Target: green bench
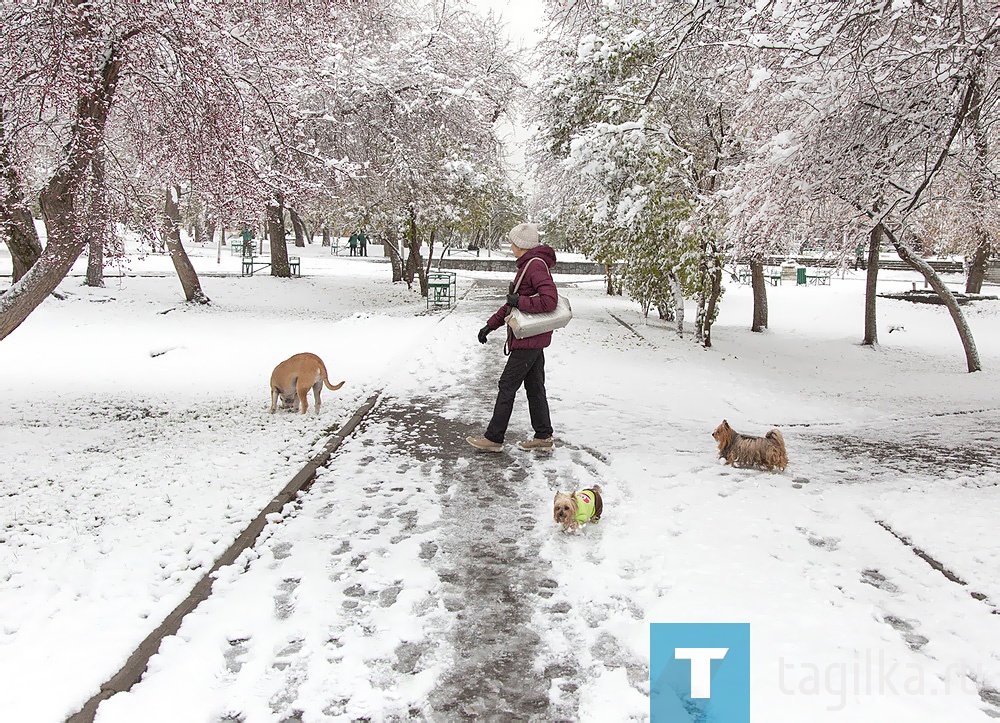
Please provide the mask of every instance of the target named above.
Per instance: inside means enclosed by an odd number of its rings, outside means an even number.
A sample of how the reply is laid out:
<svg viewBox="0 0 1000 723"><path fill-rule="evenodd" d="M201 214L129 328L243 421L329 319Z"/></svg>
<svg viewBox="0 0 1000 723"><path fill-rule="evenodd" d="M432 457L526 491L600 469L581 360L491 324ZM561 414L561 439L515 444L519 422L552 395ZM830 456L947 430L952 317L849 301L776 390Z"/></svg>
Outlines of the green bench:
<svg viewBox="0 0 1000 723"><path fill-rule="evenodd" d="M428 273L427 282L427 307L443 305L449 307L457 300L457 273L448 271L433 271Z"/></svg>
<svg viewBox="0 0 1000 723"><path fill-rule="evenodd" d="M242 262L242 267L241 276L253 276L256 271L260 271L270 267L272 263L258 260L257 256L249 255L251 256L244 256Z"/></svg>
<svg viewBox="0 0 1000 723"><path fill-rule="evenodd" d="M243 258L241 276L253 276L255 272L264 270L271 267L271 262L259 260L257 256L247 256ZM289 269L292 276L301 277L301 268L300 257L292 256L288 258Z"/></svg>
<svg viewBox="0 0 1000 723"><path fill-rule="evenodd" d="M256 250L256 244L252 241L245 247L243 240L238 238L230 242L230 247L231 255L236 255L253 256Z"/></svg>
<svg viewBox="0 0 1000 723"><path fill-rule="evenodd" d="M736 269L734 276L737 282L743 284L750 284L752 281L751 269L745 267L741 267ZM770 269L764 269L763 275L765 282L769 283L774 286L780 285L781 280L780 270Z"/></svg>
<svg viewBox="0 0 1000 723"><path fill-rule="evenodd" d="M453 254L462 255L468 255L470 256L474 254L476 257L480 257L480 247L471 246L469 247L448 247L445 253L449 256Z"/></svg>
<svg viewBox="0 0 1000 723"><path fill-rule="evenodd" d="M806 267L801 266L796 269L797 275L797 285L829 285L833 271L821 272L815 271L811 274Z"/></svg>

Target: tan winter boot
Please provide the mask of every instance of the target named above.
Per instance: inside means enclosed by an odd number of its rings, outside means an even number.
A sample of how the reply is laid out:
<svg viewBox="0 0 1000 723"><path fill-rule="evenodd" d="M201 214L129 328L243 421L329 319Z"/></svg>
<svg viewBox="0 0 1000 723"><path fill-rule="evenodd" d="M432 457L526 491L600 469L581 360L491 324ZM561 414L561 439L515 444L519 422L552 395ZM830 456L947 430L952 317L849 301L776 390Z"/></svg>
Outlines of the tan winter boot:
<svg viewBox="0 0 1000 723"><path fill-rule="evenodd" d="M466 440L469 444L481 450L493 452L501 452L504 444L491 441L483 436L478 437L467 437Z"/></svg>
<svg viewBox="0 0 1000 723"><path fill-rule="evenodd" d="M551 451L554 446L554 438L550 436L547 438L535 438L518 443L520 447L525 450L530 450Z"/></svg>

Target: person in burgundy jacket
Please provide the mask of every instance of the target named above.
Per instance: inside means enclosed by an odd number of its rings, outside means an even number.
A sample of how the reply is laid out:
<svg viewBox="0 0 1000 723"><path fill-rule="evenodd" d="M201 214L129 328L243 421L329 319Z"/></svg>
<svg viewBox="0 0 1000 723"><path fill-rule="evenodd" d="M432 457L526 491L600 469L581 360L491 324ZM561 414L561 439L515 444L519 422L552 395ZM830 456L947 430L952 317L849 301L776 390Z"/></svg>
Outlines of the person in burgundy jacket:
<svg viewBox="0 0 1000 723"><path fill-rule="evenodd" d="M551 343L552 331L518 340L507 327L507 343L510 353L498 383L499 389L492 417L482 437L467 437L468 443L484 451L501 452L517 391L523 383L527 397L530 419L535 438L519 443L523 449L537 449L550 450L553 446L553 432L545 389L544 350ZM507 234L516 262L517 272L505 305L489 318L486 324L478 333L479 342L485 344L489 333L505 325L505 318L513 307L528 313L548 312L555 309L559 297L550 271L556 262L555 251L550 247L540 243L537 225L522 222ZM520 284L514 293L514 287L519 279Z"/></svg>

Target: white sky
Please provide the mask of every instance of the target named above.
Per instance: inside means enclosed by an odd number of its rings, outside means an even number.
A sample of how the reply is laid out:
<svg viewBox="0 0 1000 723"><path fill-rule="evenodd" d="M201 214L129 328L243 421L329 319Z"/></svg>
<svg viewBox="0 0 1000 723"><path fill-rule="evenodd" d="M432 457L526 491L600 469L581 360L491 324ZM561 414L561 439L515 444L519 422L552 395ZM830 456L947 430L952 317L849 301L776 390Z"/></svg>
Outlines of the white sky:
<svg viewBox="0 0 1000 723"><path fill-rule="evenodd" d="M537 31L541 25L544 13L544 4L539 0L470 0L472 4L486 11L491 10L508 25L508 31L511 38L517 44L521 44L526 47L534 44L538 39L539 35Z"/></svg>
<svg viewBox="0 0 1000 723"><path fill-rule="evenodd" d="M470 0L471 4L481 9L484 13L491 11L506 24L508 34L516 47L529 49L540 39L539 29L542 25L544 16L544 3L540 0ZM497 133L506 145L509 163L515 178L528 184L525 166L524 148L528 135L528 130L517 119L512 125L505 120L498 122Z"/></svg>

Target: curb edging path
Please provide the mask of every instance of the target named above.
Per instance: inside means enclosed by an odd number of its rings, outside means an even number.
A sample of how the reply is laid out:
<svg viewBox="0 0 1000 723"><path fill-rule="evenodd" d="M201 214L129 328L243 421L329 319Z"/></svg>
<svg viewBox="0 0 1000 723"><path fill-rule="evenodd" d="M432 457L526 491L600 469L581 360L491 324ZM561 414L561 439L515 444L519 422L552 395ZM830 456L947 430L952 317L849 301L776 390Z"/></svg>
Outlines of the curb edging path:
<svg viewBox="0 0 1000 723"><path fill-rule="evenodd" d="M268 516L279 512L314 481L317 470L325 465L343 441L349 436L376 404L382 391L378 391L372 395L330 439L321 451L306 464L237 537L206 574L194 586L186 598L136 648L119 671L100 686L99 692L84 704L80 710L67 718L67 723L93 723L99 704L119 693L128 691L141 679L151 658L157 652L163 638L176 634L185 616L192 611L211 594L215 574L223 567L233 564L242 553L253 546L266 525Z"/></svg>

